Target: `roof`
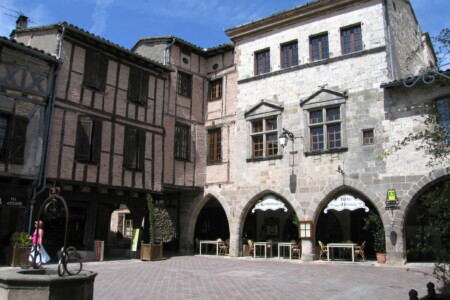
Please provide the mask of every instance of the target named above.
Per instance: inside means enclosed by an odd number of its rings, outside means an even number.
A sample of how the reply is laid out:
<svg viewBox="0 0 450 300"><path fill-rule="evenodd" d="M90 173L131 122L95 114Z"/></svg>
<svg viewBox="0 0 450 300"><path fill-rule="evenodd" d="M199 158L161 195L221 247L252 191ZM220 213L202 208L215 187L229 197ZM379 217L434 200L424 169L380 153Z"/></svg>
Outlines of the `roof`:
<svg viewBox="0 0 450 300"><path fill-rule="evenodd" d="M12 39L2 36L0 36L0 42L1 44L5 44L11 47L18 49L22 51L27 52L32 55L37 56L42 59L56 63L60 62L60 61L55 55L48 53L36 48L28 46L22 43L17 42L16 40Z"/></svg>
<svg viewBox="0 0 450 300"><path fill-rule="evenodd" d="M141 38L132 48L133 51L141 42L159 42L157 41L169 43L174 42L180 46L188 47L191 51L199 55L206 57L210 57L224 52L229 51L234 49L234 43L227 43L219 45L215 47L209 48L202 48L187 41L172 35L166 36L161 36Z"/></svg>
<svg viewBox="0 0 450 300"><path fill-rule="evenodd" d="M445 70L441 70L437 68L430 68L417 75L412 75L414 74L409 75L404 78L396 80L387 83L383 83L379 86L382 88L388 88L400 86L411 87L417 83L421 81L425 83L430 83L439 78L442 77L450 79L450 69Z"/></svg>
<svg viewBox="0 0 450 300"><path fill-rule="evenodd" d="M99 42L104 45L111 49L115 50L120 54L129 56L139 60L157 69L162 72L172 72L173 69L158 62L145 57L133 52L126 48L101 37L87 31L72 24L63 21L57 23L43 26L31 27L24 29L15 29L11 34L12 37L15 33L26 32L31 32L42 31L48 29L57 29L61 30L64 28L66 33L69 32L74 35L79 35L85 39L86 41L90 41L97 46Z"/></svg>

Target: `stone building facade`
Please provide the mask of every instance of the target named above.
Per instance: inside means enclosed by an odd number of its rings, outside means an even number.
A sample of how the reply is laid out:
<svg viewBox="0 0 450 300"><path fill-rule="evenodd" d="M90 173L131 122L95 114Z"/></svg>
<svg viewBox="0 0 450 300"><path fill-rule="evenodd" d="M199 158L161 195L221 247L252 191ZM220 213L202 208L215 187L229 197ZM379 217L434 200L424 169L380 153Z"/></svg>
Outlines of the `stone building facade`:
<svg viewBox="0 0 450 300"><path fill-rule="evenodd" d="M172 236L171 248L187 255L198 251L195 241L201 239L230 239L229 255L243 256L248 239L281 241L298 240L297 223L311 225L310 236L300 239L303 260L317 259L319 240L325 243L347 241L360 243L369 238L362 228L368 210L381 216L385 232L388 261L394 263L402 262L416 224L409 220L417 208L417 198L436 184L450 177L444 166L426 167L428 153L411 146L383 160L377 158L408 133L424 128L424 116L437 100L449 101L448 82L427 89L422 83L411 89L403 86L402 81L409 73L417 74L436 63L429 36L421 32L410 3L405 0L317 0L225 31L233 42L206 50L173 36L141 38L130 51L66 23L33 29L17 30L12 35L20 42L54 53L60 53L63 64L57 83L55 112L50 151L51 163L47 170L48 181L61 185L73 208L83 210L90 221L82 234L83 247L89 250L94 239L108 239L112 210L125 208L113 216L113 222L120 223L116 215L131 212L134 228L139 228L145 213L145 193L152 193L168 228L162 235ZM99 160L87 162L77 158L77 122L83 114L102 121L103 130ZM143 170L124 165L128 125L145 133L144 164ZM97 86L86 86L86 59L91 50L107 58L107 71L90 79L105 76L104 91ZM395 191L399 202L398 210L386 210L387 191ZM357 209L336 210L335 203L345 206L345 199L362 206ZM269 211L258 210L266 199L284 210ZM147 94L141 91L131 84L141 83L148 82ZM287 135L287 145L282 146L278 138ZM368 253L374 249L369 244Z"/></svg>

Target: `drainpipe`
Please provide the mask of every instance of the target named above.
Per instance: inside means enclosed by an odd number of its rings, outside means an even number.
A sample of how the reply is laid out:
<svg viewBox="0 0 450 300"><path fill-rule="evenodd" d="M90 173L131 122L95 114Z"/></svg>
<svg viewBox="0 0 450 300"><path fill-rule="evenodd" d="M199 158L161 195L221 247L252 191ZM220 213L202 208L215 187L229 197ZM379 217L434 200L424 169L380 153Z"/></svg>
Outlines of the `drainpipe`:
<svg viewBox="0 0 450 300"><path fill-rule="evenodd" d="M52 68L52 75L50 85L50 93L48 106L46 110L45 117L46 123L43 136L43 145L42 150L41 161L38 174L38 180L37 184L33 188L33 193L32 197L30 201L30 208L28 228L28 232L31 233L32 219L33 215L34 205L36 201L37 196L42 193L45 189L46 181L46 171L48 156L49 140L53 115L54 108L56 96L56 80L59 69L61 64L59 61L58 64Z"/></svg>
<svg viewBox="0 0 450 300"><path fill-rule="evenodd" d="M164 51L164 60L163 64L166 65L168 64L168 59L169 61L168 55L169 49L175 42L176 40L173 36L172 38L172 42L167 46L166 47Z"/></svg>
<svg viewBox="0 0 450 300"><path fill-rule="evenodd" d="M392 78L390 79L395 79L396 77L393 59L393 44L391 38L391 27L389 15L389 4L387 0L384 1L385 5L385 14L387 29L387 39L389 46L389 58L391 69Z"/></svg>

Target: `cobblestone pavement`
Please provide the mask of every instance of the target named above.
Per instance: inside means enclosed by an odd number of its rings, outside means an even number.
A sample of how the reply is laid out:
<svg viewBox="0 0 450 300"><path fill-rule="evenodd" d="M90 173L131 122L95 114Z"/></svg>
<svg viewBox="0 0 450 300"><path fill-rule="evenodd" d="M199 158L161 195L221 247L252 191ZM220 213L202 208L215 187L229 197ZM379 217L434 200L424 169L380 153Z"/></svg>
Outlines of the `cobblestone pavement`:
<svg viewBox="0 0 450 300"><path fill-rule="evenodd" d="M423 274L432 272L432 266L426 265L395 266L379 265L374 262L352 263L316 261L312 262L303 262L294 260L239 258L208 256L172 256L162 261L150 262L143 262L139 260L123 260L85 263L83 269L98 272L95 282L94 300L151 299L319 299L374 299L378 300L393 299L408 299L408 291L414 288L422 296L426 295L426 284L434 278Z"/></svg>

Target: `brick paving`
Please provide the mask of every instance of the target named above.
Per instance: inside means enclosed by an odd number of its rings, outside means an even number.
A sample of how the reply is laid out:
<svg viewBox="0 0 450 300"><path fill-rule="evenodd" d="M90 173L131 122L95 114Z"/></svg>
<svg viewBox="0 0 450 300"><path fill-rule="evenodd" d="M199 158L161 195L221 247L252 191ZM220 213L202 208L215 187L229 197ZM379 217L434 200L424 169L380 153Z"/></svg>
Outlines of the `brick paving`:
<svg viewBox="0 0 450 300"><path fill-rule="evenodd" d="M432 273L432 266L426 265L395 266L379 265L374 262L357 263L329 262L320 261L306 262L292 260L240 258L208 256L174 256L158 262L143 262L139 260L120 260L104 262L86 262L83 269L97 272L94 291L94 300L106 299L110 300L135 299L322 299L382 299L408 299L408 291L413 288L417 290L420 296L426 295L426 284L434 279L430 276L424 276L424 272Z"/></svg>

